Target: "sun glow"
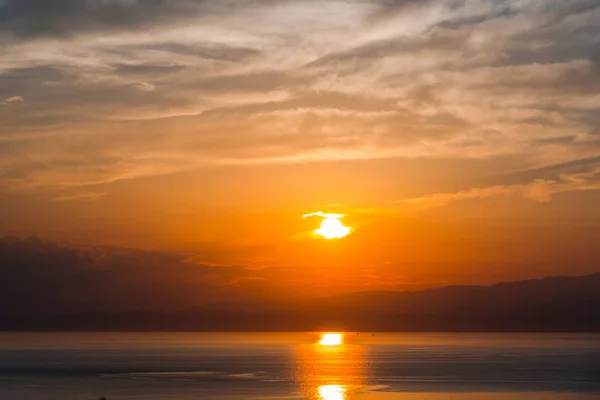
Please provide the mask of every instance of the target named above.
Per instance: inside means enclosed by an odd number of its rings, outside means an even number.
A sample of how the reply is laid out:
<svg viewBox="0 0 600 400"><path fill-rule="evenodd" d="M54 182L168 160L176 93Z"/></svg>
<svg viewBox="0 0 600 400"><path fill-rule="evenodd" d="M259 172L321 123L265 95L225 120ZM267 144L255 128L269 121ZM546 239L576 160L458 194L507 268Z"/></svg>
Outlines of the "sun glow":
<svg viewBox="0 0 600 400"><path fill-rule="evenodd" d="M320 212L304 215L303 218L311 217L315 216L324 218L319 228L314 231L315 234L322 237L326 239L340 239L345 237L350 234L351 228L345 226L341 223L340 219L345 216L342 214L328 214Z"/></svg>
<svg viewBox="0 0 600 400"><path fill-rule="evenodd" d="M343 335L339 333L324 333L321 337L319 344L325 346L338 346L343 344Z"/></svg>

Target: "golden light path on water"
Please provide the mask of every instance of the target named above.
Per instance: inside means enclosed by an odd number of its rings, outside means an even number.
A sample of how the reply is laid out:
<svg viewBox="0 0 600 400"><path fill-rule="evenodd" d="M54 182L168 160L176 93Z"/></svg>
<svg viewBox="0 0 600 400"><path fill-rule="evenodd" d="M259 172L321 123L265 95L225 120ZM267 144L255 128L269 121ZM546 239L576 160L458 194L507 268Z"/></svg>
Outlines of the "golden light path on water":
<svg viewBox="0 0 600 400"><path fill-rule="evenodd" d="M346 399L346 388L340 385L323 385L317 389L319 396L324 400L342 400Z"/></svg>
<svg viewBox="0 0 600 400"><path fill-rule="evenodd" d="M363 346L345 343L343 333L329 333L322 333L316 343L297 346L295 357L297 379L306 398L310 400L350 400L365 387L367 376L367 360Z"/></svg>

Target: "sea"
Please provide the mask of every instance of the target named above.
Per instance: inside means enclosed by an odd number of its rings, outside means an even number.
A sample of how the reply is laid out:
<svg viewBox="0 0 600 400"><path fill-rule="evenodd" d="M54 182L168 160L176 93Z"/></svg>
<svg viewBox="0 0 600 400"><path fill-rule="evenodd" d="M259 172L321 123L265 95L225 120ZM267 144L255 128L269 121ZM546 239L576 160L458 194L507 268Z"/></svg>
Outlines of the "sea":
<svg viewBox="0 0 600 400"><path fill-rule="evenodd" d="M228 333L162 332L158 333L105 332L101 333L0 333L0 400L250 400L256 399L367 400L583 400L600 399L600 335L593 334L383 333L344 333L342 345L319 345L321 333Z"/></svg>

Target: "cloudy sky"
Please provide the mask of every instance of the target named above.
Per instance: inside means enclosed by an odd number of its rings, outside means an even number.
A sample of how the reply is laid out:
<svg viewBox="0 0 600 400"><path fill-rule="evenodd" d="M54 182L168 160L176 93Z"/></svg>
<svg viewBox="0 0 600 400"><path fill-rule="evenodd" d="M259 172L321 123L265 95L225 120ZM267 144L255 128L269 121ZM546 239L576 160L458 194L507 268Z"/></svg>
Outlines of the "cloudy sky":
<svg viewBox="0 0 600 400"><path fill-rule="evenodd" d="M598 0L53 0L0 0L0 234L54 241L60 246L113 246L163 252L196 267L201 280L208 267L219 273L219 284L236 285L240 282L318 292L423 287L455 283L484 283L561 274L575 275L600 271L600 7ZM343 213L354 234L336 243L318 241L306 235L318 221L301 217L318 211Z"/></svg>

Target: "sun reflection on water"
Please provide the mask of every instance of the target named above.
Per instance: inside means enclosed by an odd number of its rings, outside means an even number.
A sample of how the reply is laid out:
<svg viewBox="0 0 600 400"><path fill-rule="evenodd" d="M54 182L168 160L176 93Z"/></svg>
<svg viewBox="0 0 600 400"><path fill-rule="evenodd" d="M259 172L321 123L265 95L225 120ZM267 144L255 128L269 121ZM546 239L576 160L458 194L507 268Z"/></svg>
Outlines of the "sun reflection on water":
<svg viewBox="0 0 600 400"><path fill-rule="evenodd" d="M324 333L321 337L319 344L325 346L338 346L343 344L343 334L337 333Z"/></svg>
<svg viewBox="0 0 600 400"><path fill-rule="evenodd" d="M314 344L298 345L295 350L295 368L296 380L300 386L306 398L310 400L350 400L365 387L367 380L367 360L364 347L356 344L343 343L344 334L336 333L327 333L321 335L319 341Z"/></svg>
<svg viewBox="0 0 600 400"><path fill-rule="evenodd" d="M319 396L320 396L321 400L346 400L346 388L340 385L324 385L319 387L318 387L317 391Z"/></svg>

